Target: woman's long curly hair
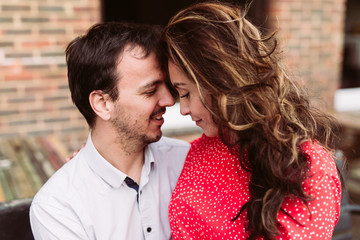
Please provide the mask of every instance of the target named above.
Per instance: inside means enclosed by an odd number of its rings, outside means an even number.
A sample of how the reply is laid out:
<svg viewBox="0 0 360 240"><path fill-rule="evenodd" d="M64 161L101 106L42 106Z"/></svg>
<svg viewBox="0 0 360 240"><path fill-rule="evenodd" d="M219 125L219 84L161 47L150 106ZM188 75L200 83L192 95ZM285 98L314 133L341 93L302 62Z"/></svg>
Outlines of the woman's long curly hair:
<svg viewBox="0 0 360 240"><path fill-rule="evenodd" d="M333 146L333 128L336 124L332 117L311 107L306 96L285 72L280 60L280 55L274 33L265 36L245 18L246 11L241 7L228 3L212 1L193 5L179 12L173 17L165 28L164 37L168 47L169 58L191 79L196 83L203 104L211 112L214 122L219 126L219 134L223 142L238 154L241 166L250 173L250 199L239 212L235 219L246 209L248 220L249 240L261 236L267 239L274 239L279 234L278 230L277 215L286 196L299 197L305 204L312 199L303 189L302 182L307 176L309 166L300 146L304 141L315 140L330 150ZM205 94L211 95L211 102L205 102Z"/></svg>

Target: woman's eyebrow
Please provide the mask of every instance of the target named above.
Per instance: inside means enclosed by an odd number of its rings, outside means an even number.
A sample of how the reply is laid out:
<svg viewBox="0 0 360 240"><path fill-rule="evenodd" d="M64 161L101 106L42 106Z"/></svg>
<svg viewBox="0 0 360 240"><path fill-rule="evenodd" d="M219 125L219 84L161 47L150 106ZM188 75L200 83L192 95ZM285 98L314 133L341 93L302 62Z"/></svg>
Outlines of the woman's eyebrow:
<svg viewBox="0 0 360 240"><path fill-rule="evenodd" d="M184 83L179 83L177 82L172 85L175 87L175 88L183 86L186 86L188 84Z"/></svg>

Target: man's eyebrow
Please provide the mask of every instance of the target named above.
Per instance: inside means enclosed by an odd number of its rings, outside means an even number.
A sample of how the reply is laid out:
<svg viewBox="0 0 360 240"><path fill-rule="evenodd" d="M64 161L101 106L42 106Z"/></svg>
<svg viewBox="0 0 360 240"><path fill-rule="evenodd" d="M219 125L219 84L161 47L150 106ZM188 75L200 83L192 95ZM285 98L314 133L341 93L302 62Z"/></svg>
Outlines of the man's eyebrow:
<svg viewBox="0 0 360 240"><path fill-rule="evenodd" d="M138 88L138 92L146 91L148 89L154 86L162 83L164 81L159 80L155 80L155 81L150 82L145 85Z"/></svg>

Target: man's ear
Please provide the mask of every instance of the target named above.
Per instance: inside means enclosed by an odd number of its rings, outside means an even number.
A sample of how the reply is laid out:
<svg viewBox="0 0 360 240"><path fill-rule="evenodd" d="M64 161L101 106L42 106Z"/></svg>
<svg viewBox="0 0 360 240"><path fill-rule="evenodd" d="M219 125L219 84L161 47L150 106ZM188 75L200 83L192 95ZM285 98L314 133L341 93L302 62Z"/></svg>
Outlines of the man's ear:
<svg viewBox="0 0 360 240"><path fill-rule="evenodd" d="M105 121L109 120L111 117L111 111L113 107L113 103L109 95L100 90L95 90L90 93L89 97L89 101L91 106L93 110L99 117Z"/></svg>

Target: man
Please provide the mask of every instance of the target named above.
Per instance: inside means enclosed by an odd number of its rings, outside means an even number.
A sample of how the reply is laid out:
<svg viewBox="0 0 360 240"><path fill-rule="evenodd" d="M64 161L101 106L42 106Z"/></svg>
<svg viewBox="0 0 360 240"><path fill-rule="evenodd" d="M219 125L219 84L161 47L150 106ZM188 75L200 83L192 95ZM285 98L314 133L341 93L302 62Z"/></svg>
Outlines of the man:
<svg viewBox="0 0 360 240"><path fill-rule="evenodd" d="M165 83L166 78L160 41L161 29L154 26L144 26L119 23L104 23L93 26L86 35L73 40L66 49L69 85L73 101L88 122L91 130L86 144L75 157L55 173L35 196L31 206L30 217L33 233L36 239L153 239L171 239L167 211L168 204L190 145L182 141L161 137L161 127L164 121L165 108L175 103Z"/></svg>

